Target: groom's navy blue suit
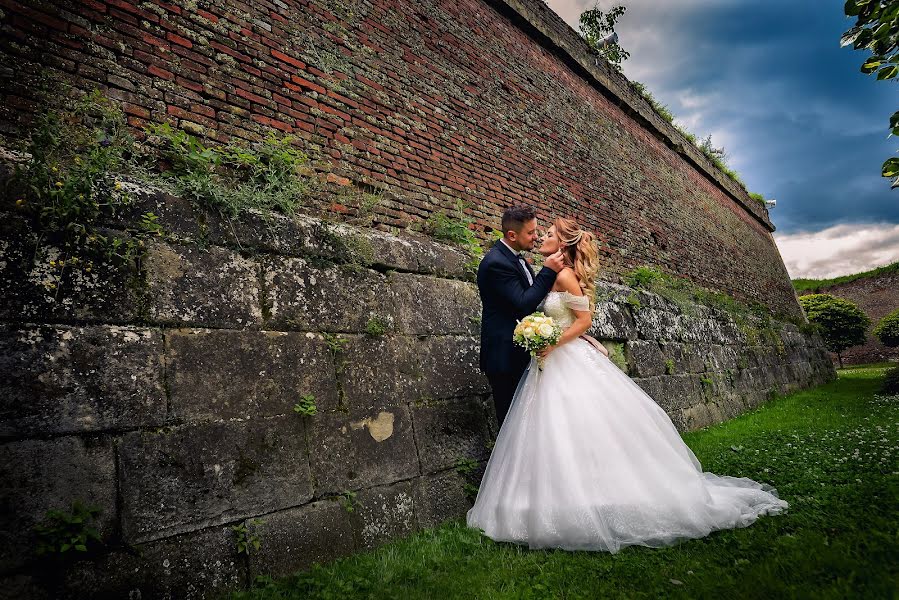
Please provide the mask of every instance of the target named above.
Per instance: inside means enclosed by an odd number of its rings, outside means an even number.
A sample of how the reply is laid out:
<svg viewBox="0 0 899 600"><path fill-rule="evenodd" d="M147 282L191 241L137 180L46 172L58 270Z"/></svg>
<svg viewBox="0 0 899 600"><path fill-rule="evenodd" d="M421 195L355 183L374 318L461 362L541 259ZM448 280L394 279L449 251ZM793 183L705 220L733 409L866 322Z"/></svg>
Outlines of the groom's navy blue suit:
<svg viewBox="0 0 899 600"><path fill-rule="evenodd" d="M545 266L535 277L529 266L522 265L516 254L501 241L497 241L481 262L478 269L477 282L482 306L480 368L487 376L491 386L498 421L501 425L510 407L517 385L529 362L530 357L527 351L513 343L513 334L516 321L532 313L549 292L558 274ZM525 273L526 267L534 280L531 286Z"/></svg>

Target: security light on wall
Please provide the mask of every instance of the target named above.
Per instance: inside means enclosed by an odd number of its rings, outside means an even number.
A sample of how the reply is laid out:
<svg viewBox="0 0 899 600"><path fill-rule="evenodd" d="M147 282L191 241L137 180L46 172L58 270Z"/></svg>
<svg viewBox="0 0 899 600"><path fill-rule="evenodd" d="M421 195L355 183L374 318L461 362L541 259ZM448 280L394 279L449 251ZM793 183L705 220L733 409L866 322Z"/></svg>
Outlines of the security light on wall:
<svg viewBox="0 0 899 600"><path fill-rule="evenodd" d="M614 32L609 35L603 38L597 43L597 47L605 47L613 43L617 43L619 38L618 37L618 33Z"/></svg>
<svg viewBox="0 0 899 600"><path fill-rule="evenodd" d="M765 205L772 208L776 206L776 199L768 199L770 200L765 200L764 203Z"/></svg>

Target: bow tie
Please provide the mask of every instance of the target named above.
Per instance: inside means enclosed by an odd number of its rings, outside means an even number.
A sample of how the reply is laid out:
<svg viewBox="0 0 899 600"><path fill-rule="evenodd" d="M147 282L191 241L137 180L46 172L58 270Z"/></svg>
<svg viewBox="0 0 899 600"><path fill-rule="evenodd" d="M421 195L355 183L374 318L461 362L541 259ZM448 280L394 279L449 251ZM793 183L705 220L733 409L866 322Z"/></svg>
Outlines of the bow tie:
<svg viewBox="0 0 899 600"><path fill-rule="evenodd" d="M516 255L519 260L526 260L525 257L523 253L519 253Z"/></svg>

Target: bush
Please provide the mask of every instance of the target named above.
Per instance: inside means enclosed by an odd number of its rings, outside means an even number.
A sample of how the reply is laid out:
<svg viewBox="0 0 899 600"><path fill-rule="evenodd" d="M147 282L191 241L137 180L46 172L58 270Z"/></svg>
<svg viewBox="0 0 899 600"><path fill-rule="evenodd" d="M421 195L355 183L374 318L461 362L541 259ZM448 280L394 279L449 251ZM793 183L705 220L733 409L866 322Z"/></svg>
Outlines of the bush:
<svg viewBox="0 0 899 600"><path fill-rule="evenodd" d="M882 390L885 394L899 394L899 365L887 369Z"/></svg>
<svg viewBox="0 0 899 600"><path fill-rule="evenodd" d="M865 342L865 334L871 320L861 310L858 306L850 301L827 294L812 294L799 297L800 303L807 315L809 321L818 324L821 328L821 334L827 348L831 351L837 353L842 368L841 352L847 348Z"/></svg>
<svg viewBox="0 0 899 600"><path fill-rule="evenodd" d="M886 346L891 347L899 346L899 308L883 318L873 330L874 335Z"/></svg>

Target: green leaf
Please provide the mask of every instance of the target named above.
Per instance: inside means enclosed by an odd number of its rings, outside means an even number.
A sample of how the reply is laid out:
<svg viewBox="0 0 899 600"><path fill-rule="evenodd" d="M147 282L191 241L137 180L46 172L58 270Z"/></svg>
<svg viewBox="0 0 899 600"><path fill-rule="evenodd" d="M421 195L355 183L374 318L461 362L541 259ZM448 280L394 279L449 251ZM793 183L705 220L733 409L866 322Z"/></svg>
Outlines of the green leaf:
<svg viewBox="0 0 899 600"><path fill-rule="evenodd" d="M899 176L899 158L894 157L887 160L883 163L882 170L882 177L895 177Z"/></svg>
<svg viewBox="0 0 899 600"><path fill-rule="evenodd" d="M877 76L877 80L882 80L895 78L899 72L899 67L893 65L882 68L879 72Z"/></svg>
<svg viewBox="0 0 899 600"><path fill-rule="evenodd" d="M843 47L853 43L863 29L863 27L857 25L845 32L841 38L840 42L840 46Z"/></svg>
<svg viewBox="0 0 899 600"><path fill-rule="evenodd" d="M863 64L860 69L862 73L869 74L877 70L881 66L882 62L882 57L878 56L872 56L866 60Z"/></svg>

